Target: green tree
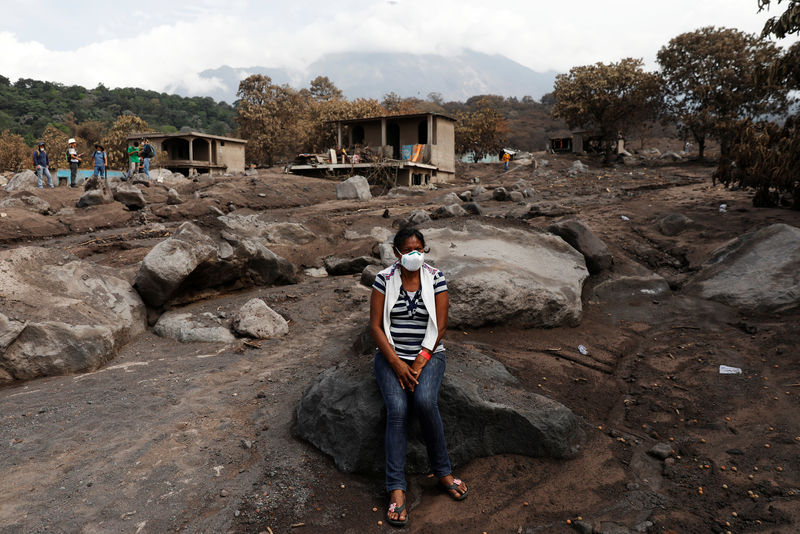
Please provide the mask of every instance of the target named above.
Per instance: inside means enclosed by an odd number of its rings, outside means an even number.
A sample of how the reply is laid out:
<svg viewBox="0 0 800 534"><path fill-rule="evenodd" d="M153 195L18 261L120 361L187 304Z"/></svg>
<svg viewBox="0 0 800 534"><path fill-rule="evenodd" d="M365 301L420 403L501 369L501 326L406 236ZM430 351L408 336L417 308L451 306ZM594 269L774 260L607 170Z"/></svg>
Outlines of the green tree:
<svg viewBox="0 0 800 534"><path fill-rule="evenodd" d="M483 99L477 102L476 109L471 112L463 112L458 115L455 130L455 151L460 154L471 154L475 163L487 155L497 154L502 150L508 130L507 121L497 112L490 99Z"/></svg>
<svg viewBox="0 0 800 534"><path fill-rule="evenodd" d="M342 93L328 77L324 76L319 76L310 82L310 86L309 90L312 97L315 101L321 102L325 102L333 100L342 100Z"/></svg>
<svg viewBox="0 0 800 534"><path fill-rule="evenodd" d="M561 74L556 77L553 94L555 101L551 114L555 118L561 118L573 129L580 128L594 130L604 141L607 162L611 159L618 139L639 122L655 115L658 109L659 95L658 79L656 75L644 71L642 59L625 58L618 62L609 64L599 63L592 65L574 67L566 74Z"/></svg>
<svg viewBox="0 0 800 534"><path fill-rule="evenodd" d="M779 85L759 82L758 75L779 57L780 51L775 45L754 35L727 28L704 27L675 37L659 51L657 56L661 69L661 78L667 117L678 125L680 130L694 138L698 145L701 159L704 155L706 138L716 138L720 143L722 157L727 157L737 120L782 112L786 105L786 89Z"/></svg>

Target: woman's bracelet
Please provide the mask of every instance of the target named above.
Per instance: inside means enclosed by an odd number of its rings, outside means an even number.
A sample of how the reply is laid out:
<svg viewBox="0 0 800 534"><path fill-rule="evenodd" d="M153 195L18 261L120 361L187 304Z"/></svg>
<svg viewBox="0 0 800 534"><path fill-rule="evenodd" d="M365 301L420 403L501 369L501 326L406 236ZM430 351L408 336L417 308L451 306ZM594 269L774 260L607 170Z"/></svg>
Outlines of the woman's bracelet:
<svg viewBox="0 0 800 534"><path fill-rule="evenodd" d="M422 355L425 359L429 361L431 357L431 353L427 349L423 347L420 351L420 355Z"/></svg>

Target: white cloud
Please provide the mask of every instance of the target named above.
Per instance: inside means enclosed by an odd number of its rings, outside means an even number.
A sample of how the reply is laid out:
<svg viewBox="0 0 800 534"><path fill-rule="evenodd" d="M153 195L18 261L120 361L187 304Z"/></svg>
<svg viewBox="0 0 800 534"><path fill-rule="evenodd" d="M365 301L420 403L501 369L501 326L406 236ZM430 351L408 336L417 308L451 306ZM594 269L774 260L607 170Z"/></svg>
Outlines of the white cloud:
<svg viewBox="0 0 800 534"><path fill-rule="evenodd" d="M750 32L759 32L769 13L757 14L756 0L677 0L669 2L566 0L557 3L508 0L502 3L449 0L340 1L334 5L320 0L293 3L238 0L199 0L167 3L148 0L137 2L133 13L129 4L89 0L75 7L57 0L43 0L34 14L28 4L11 0L13 10L0 24L0 74L10 78L28 77L94 87L100 82L110 87L133 86L159 90L181 86L200 94L217 85L218 81L198 77L197 72L222 65L278 67L300 70L326 53L356 51L454 54L465 47L489 54L502 54L535 70L567 71L572 65L614 61L630 56L644 58L649 68L655 68L655 53L674 36L706 25L735 27Z"/></svg>

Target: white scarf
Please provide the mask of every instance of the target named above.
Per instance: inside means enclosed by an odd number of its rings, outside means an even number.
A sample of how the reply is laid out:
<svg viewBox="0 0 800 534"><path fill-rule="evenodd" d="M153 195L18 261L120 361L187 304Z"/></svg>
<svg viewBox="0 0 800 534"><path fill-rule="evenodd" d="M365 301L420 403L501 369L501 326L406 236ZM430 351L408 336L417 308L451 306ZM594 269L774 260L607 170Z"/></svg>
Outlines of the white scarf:
<svg viewBox="0 0 800 534"><path fill-rule="evenodd" d="M429 318L422 346L432 352L435 350L435 344L438 337L438 330L434 292L434 276L436 269L424 263L420 269L421 283L421 292L422 300L429 314ZM386 280L385 293L385 299L383 311L383 328L386 336L391 346L395 346L390 333L390 314L399 297L402 285L400 264L397 262L392 266L380 272Z"/></svg>

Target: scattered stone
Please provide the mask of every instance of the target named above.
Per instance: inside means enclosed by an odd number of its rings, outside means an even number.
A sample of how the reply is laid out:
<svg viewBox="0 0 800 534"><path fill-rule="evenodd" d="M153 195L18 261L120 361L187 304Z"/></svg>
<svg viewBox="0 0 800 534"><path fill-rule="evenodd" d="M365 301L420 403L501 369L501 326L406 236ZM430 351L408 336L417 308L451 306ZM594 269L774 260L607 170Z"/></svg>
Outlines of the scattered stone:
<svg viewBox="0 0 800 534"><path fill-rule="evenodd" d="M242 439L240 443L243 449L251 449L253 444L251 440L243 439Z"/></svg>
<svg viewBox="0 0 800 534"><path fill-rule="evenodd" d="M130 183L121 183L114 191L113 195L115 200L122 203L130 210L138 210L145 207L146 203L143 193L138 187Z"/></svg>
<svg viewBox="0 0 800 534"><path fill-rule="evenodd" d="M341 200L345 199L370 200L372 197L367 179L363 176L355 175L336 185L336 189L337 199Z"/></svg>
<svg viewBox="0 0 800 534"><path fill-rule="evenodd" d="M220 496L224 498L228 496L229 494L227 490L223 489L220 492Z"/></svg>
<svg viewBox="0 0 800 534"><path fill-rule="evenodd" d="M142 185L146 187L150 187L150 179L148 179L147 175L143 173L135 173L128 182L128 183L132 185Z"/></svg>
<svg viewBox="0 0 800 534"><path fill-rule="evenodd" d="M324 259L324 266L330 276L340 276L360 273L369 265L380 265L381 261L375 258L367 256L362 256L354 258L344 258L330 257Z"/></svg>
<svg viewBox="0 0 800 534"><path fill-rule="evenodd" d="M472 195L473 199L484 193L488 191L485 187L481 185L477 185L472 191Z"/></svg>
<svg viewBox="0 0 800 534"><path fill-rule="evenodd" d="M360 281L361 284L367 287L371 287L373 284L377 275L382 269L384 265L369 265L362 271Z"/></svg>
<svg viewBox="0 0 800 534"><path fill-rule="evenodd" d="M467 190L457 195L462 201L467 202L471 201L472 199L472 191Z"/></svg>
<svg viewBox="0 0 800 534"><path fill-rule="evenodd" d="M660 231L663 235L670 236L674 236L679 234L692 224L693 220L679 213L672 213L660 219L657 224Z"/></svg>
<svg viewBox="0 0 800 534"><path fill-rule="evenodd" d="M517 390L514 385L515 380L499 362L485 355L448 348L453 357L448 366L439 394L439 405L451 459L456 466L475 458L506 453L538 457L571 458L579 453L584 439L579 420L568 408L546 397ZM368 358L358 358L324 371L304 394L297 409L297 434L331 456L339 469L345 472L382 473L385 466L383 439L385 424L384 405ZM415 424L409 436L407 468L409 472L419 473L428 471L427 453Z"/></svg>
<svg viewBox="0 0 800 534"><path fill-rule="evenodd" d="M499 201L505 201L510 199L508 191L503 187L496 187L492 192L492 199Z"/></svg>
<svg viewBox="0 0 800 534"><path fill-rule="evenodd" d="M467 202L462 205L463 209L468 213L473 215L482 216L484 215L484 211L480 205L476 202Z"/></svg>
<svg viewBox="0 0 800 534"><path fill-rule="evenodd" d="M153 247L143 260L134 285L148 306L158 308L167 303L190 299L193 295L211 288L224 287L228 289L249 286L294 283L297 277L294 265L268 249L262 238L242 237L234 244L220 238L213 238L191 222L181 224L174 235Z"/></svg>
<svg viewBox="0 0 800 534"><path fill-rule="evenodd" d="M393 264L397 261L397 257L395 255L393 245L390 241L386 243L382 243L378 245L378 250L380 258L381 264L385 267L389 266Z"/></svg>
<svg viewBox="0 0 800 534"><path fill-rule="evenodd" d="M182 343L200 342L219 343L234 343L236 339L227 327L222 326L216 321L204 315L194 315L188 312L170 311L163 314L158 320L153 329L154 333L161 337L173 339Z"/></svg>
<svg viewBox="0 0 800 534"><path fill-rule="evenodd" d="M53 211L49 203L33 194L26 191L21 191L6 199L0 202L0 209L7 209L12 208L23 209L44 215L50 215Z"/></svg>
<svg viewBox="0 0 800 534"><path fill-rule="evenodd" d="M28 169L14 175L4 187L5 192L24 191L29 191L34 192L38 190L38 178L35 172ZM43 175L43 187L48 187L47 178ZM55 172L51 172L55 184L57 185L55 174Z"/></svg>
<svg viewBox="0 0 800 534"><path fill-rule="evenodd" d="M109 204L114 201L114 196L111 188L105 180L99 180L96 178L91 178L84 183L84 192L76 203L76 207L81 208L96 205Z"/></svg>
<svg viewBox="0 0 800 534"><path fill-rule="evenodd" d="M261 299L255 298L250 300L246 303L233 315L231 327L237 334L258 339L267 339L284 336L289 332L288 323L283 317L272 309Z"/></svg>
<svg viewBox="0 0 800 534"><path fill-rule="evenodd" d="M407 221L408 225L419 226L427 222L431 221L429 214L423 210L414 210L410 215Z"/></svg>
<svg viewBox="0 0 800 534"><path fill-rule="evenodd" d="M549 202L539 202L541 203L532 204L523 218L528 219L541 216L550 217L559 217L576 213L574 209L562 205L557 203Z"/></svg>
<svg viewBox="0 0 800 534"><path fill-rule="evenodd" d="M519 203L520 202L524 202L525 196L521 191L512 191L509 195L509 199L513 202Z"/></svg>
<svg viewBox="0 0 800 534"><path fill-rule="evenodd" d="M595 274L611 268L613 261L613 257L604 242L600 239L588 228L584 222L576 219L571 219L554 223L548 227L548 231L562 238L583 255L590 273Z"/></svg>
<svg viewBox="0 0 800 534"><path fill-rule="evenodd" d="M468 212L459 204L450 204L452 205L443 206L437 209L435 213L435 218L443 218L458 217L468 215Z"/></svg>
<svg viewBox="0 0 800 534"><path fill-rule="evenodd" d="M167 205L178 205L184 202L178 192L173 188L169 188L167 194Z"/></svg>
<svg viewBox="0 0 800 534"><path fill-rule="evenodd" d="M673 455L673 450L671 445L667 443L656 443L648 452L650 455L661 460L664 460L669 457Z"/></svg>
<svg viewBox="0 0 800 534"><path fill-rule="evenodd" d="M699 291L701 297L723 303L746 311L781 311L795 309L800 305L800 228L784 224L773 224L742 236L717 249L703 265L698 274L685 289Z"/></svg>
<svg viewBox="0 0 800 534"><path fill-rule="evenodd" d="M461 198L455 193L451 192L446 194L439 198L436 202L445 205L460 204Z"/></svg>
<svg viewBox="0 0 800 534"><path fill-rule="evenodd" d="M579 159L573 162L568 171L568 175L573 177L579 174L583 174L589 171L589 167L581 162Z"/></svg>

